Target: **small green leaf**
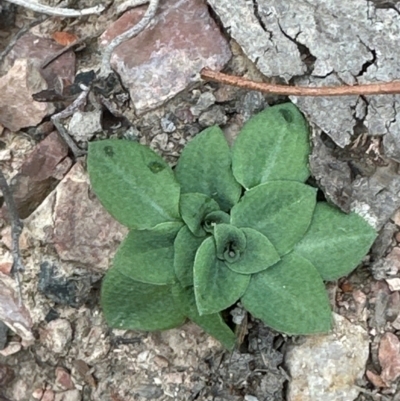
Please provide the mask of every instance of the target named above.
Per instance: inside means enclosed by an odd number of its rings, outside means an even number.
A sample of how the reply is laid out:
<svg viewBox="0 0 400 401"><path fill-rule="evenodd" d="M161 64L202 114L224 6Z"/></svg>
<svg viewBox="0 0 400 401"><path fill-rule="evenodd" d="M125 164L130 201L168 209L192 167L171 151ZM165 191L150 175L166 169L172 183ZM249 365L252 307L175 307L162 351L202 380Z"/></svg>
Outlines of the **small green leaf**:
<svg viewBox="0 0 400 401"><path fill-rule="evenodd" d="M308 126L304 118L297 108L291 103L286 103L268 108L250 119L244 126L234 144L232 155L232 166L235 179L248 189L271 180L289 180L305 182L310 175L308 167L308 158L310 151Z"/></svg>
<svg viewBox="0 0 400 401"><path fill-rule="evenodd" d="M174 264L174 241L177 234L182 225L181 223L164 223L151 230L136 230L130 231L128 235L119 248L113 260L113 267L126 276L134 280L146 283L158 285L171 284L175 281Z"/></svg>
<svg viewBox="0 0 400 401"><path fill-rule="evenodd" d="M230 222L230 215L222 211L216 211L208 214L204 219L203 226L204 230L208 233L213 234L215 226L222 223L227 224L231 223Z"/></svg>
<svg viewBox="0 0 400 401"><path fill-rule="evenodd" d="M265 324L278 331L293 335L297 335L328 332L331 327L331 311L329 301L324 284L316 268L307 260L297 255L289 254L284 257L282 261L260 273L253 275L245 295L241 299L242 304L253 316L262 320Z"/></svg>
<svg viewBox="0 0 400 401"><path fill-rule="evenodd" d="M106 274L102 284L101 295L101 304L107 323L112 327L121 329L150 331L161 330L165 330L179 326L184 323L185 317L176 303L175 297L172 294L172 287L168 285L155 285L138 282L133 280L121 273L116 268L111 268Z"/></svg>
<svg viewBox="0 0 400 401"><path fill-rule="evenodd" d="M199 134L187 144L182 153L175 170L176 177L181 186L182 193L202 193L214 199L219 205L222 210L227 211L238 201L241 194L242 188L236 181L233 176L231 169L231 156L229 147L221 130L219 127L210 127L203 131Z"/></svg>
<svg viewBox="0 0 400 401"><path fill-rule="evenodd" d="M324 202L319 202L316 206L313 218L309 229L304 237L294 248L294 253L302 256L310 261L317 269L324 280L328 281L337 279L348 274L360 263L362 259L367 253L374 241L377 235L374 229L361 217L354 213L346 214Z"/></svg>
<svg viewBox="0 0 400 401"><path fill-rule="evenodd" d="M199 247L204 240L204 237L202 238L194 236L187 226L183 226L177 234L174 244L175 253L174 258L174 266L175 274L181 285L185 287L193 285L193 269L196 252Z"/></svg>
<svg viewBox="0 0 400 401"><path fill-rule="evenodd" d="M244 196L238 204L234 206L231 212L231 220L232 224L238 227L245 227L252 228L258 231L268 238L282 256L292 250L294 245L303 237L307 230L311 221L316 202L316 189L304 184L292 181L272 181L267 183L260 185L246 192Z"/></svg>
<svg viewBox="0 0 400 401"><path fill-rule="evenodd" d="M245 274L251 274L260 272L277 263L280 259L278 252L269 240L262 233L250 228L243 228L242 231L245 235L246 239L246 249L239 260L233 263L226 262L226 265L232 270L238 273Z"/></svg>
<svg viewBox="0 0 400 401"><path fill-rule="evenodd" d="M214 236L216 247L216 254L217 258L223 261L232 263L240 260L242 255L246 248L246 237L242 231L236 227L229 224L220 224L214 227Z"/></svg>
<svg viewBox="0 0 400 401"><path fill-rule="evenodd" d="M203 227L203 221L208 214L215 211L219 211L219 207L218 203L209 197L203 194L197 193L190 193L186 194L182 194L180 200L180 211L182 218L193 234L199 237L206 237L206 232Z"/></svg>
<svg viewBox="0 0 400 401"><path fill-rule="evenodd" d="M177 304L182 306L182 312L190 319L198 325L209 334L221 342L222 345L229 350L233 349L236 341L236 337L232 330L228 327L222 318L220 313L216 313L200 316L198 312L195 300L194 290L192 286L184 288L178 284L174 288L173 292L177 299Z"/></svg>
<svg viewBox="0 0 400 401"><path fill-rule="evenodd" d="M250 275L242 275L234 272L227 267L224 262L218 259L216 255L216 248L213 237L209 237L203 242L197 251L194 266L194 287L197 307L200 315L216 313L221 311L227 308L237 301L245 292L250 279Z"/></svg>
<svg viewBox="0 0 400 401"><path fill-rule="evenodd" d="M96 194L103 205L116 220L132 229L147 229L152 228L161 223L180 219L178 207L179 203L180 189L171 169L163 159L147 147L136 142L124 140L105 140L89 143L88 168L91 183Z"/></svg>

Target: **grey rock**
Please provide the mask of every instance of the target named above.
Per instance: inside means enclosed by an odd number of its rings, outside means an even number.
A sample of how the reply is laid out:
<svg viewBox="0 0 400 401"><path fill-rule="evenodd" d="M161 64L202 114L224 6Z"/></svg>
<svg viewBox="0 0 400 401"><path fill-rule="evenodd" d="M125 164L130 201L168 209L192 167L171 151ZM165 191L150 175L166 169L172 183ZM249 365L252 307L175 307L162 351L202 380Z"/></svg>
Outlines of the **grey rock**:
<svg viewBox="0 0 400 401"><path fill-rule="evenodd" d="M216 105L211 108L200 115L198 122L203 127L209 127L215 125L222 125L226 124L227 120L227 117L222 106L220 106Z"/></svg>
<svg viewBox="0 0 400 401"><path fill-rule="evenodd" d="M311 172L324 192L328 200L339 206L342 210L347 212L354 211L364 217L375 229L380 230L387 221L400 206L400 179L397 163L387 159L382 164L376 165L369 171L358 173L354 176L354 166L356 161L354 157L344 158L339 158L335 143L329 140L323 140L320 129L314 127L312 136L313 148L310 158L310 166ZM365 163L366 156L363 152L363 158ZM360 163L360 169L364 168Z"/></svg>
<svg viewBox="0 0 400 401"><path fill-rule="evenodd" d="M209 13L206 2L202 0L161 0L157 13L150 27L135 37L121 44L115 51L111 60L113 68L120 75L123 85L129 89L131 99L138 114L157 107L173 97L195 81L199 81L199 74L202 68L207 67L218 71L231 59L231 53L227 42ZM147 6L126 12L102 35L101 44L106 45L117 35L125 31L127 26L132 26L141 20Z"/></svg>
<svg viewBox="0 0 400 401"><path fill-rule="evenodd" d="M202 112L206 110L216 102L216 99L213 93L209 92L205 92L200 95L198 100L195 106L191 107L190 110L193 116L199 116Z"/></svg>
<svg viewBox="0 0 400 401"><path fill-rule="evenodd" d="M232 36L266 77L280 77L297 85L325 86L330 85L352 85L400 79L400 65L397 57L392 56L398 53L397 39L400 35L400 13L393 4L363 1L343 2L332 0L290 0L283 2L279 0L259 0L251 2L232 2L228 0L209 0L210 4ZM383 144L388 156L400 162L400 121L396 117L399 113L399 95L367 97L363 111L356 97L321 98L292 98L311 121L328 134L341 147L348 144L356 126L363 125L369 135L385 135Z"/></svg>
<svg viewBox="0 0 400 401"><path fill-rule="evenodd" d="M301 60L300 53L296 44L290 38L285 36L280 29L278 16L280 8L283 7L290 9L289 2L272 2L258 1L258 11L256 2L233 2L229 0L208 0L208 2L220 18L224 26L228 29L230 34L239 44L245 53L256 65L263 74L267 76L282 76L287 82L291 79L293 75L300 75L306 72L306 67ZM261 22L258 15L271 16L267 23Z"/></svg>
<svg viewBox="0 0 400 401"><path fill-rule="evenodd" d="M238 110L243 116L244 121L246 121L253 115L261 111L265 108L266 104L264 96L261 92L252 91L245 93L245 94L238 105Z"/></svg>
<svg viewBox="0 0 400 401"><path fill-rule="evenodd" d="M161 127L164 132L169 133L176 131L176 127L173 121L166 117L162 117L164 118L161 118Z"/></svg>
<svg viewBox="0 0 400 401"><path fill-rule="evenodd" d="M289 384L287 397L288 401L313 401L317 400L332 401L351 401L355 399L359 392L355 386L357 380L363 377L369 353L369 345L368 334L361 326L355 325L339 315L334 314L334 327L332 333L325 335L315 335L307 337L301 345L293 345L289 347L286 356L286 361L291 379Z"/></svg>
<svg viewBox="0 0 400 401"><path fill-rule="evenodd" d="M69 123L69 134L73 137L79 142L86 142L90 140L95 134L102 131L102 127L101 122L102 114L101 110L95 110L87 112L78 111L74 113Z"/></svg>
<svg viewBox="0 0 400 401"><path fill-rule="evenodd" d="M371 254L375 259L379 259L383 257L390 246L394 235L398 231L396 224L392 223L393 222L388 221L383 227L380 231L378 236L375 241L371 249Z"/></svg>
<svg viewBox="0 0 400 401"><path fill-rule="evenodd" d="M164 393L161 387L154 385L149 385L151 384L143 386L135 392L142 397L146 399L156 399L160 397Z"/></svg>

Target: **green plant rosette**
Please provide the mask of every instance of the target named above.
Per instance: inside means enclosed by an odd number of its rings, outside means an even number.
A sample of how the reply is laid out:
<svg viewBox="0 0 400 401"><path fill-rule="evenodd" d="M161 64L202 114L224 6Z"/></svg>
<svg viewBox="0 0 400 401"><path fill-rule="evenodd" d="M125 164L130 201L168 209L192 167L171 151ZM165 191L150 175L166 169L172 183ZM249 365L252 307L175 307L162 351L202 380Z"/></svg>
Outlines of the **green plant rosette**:
<svg viewBox="0 0 400 401"><path fill-rule="evenodd" d="M102 284L101 302L106 320L111 327L140 330L163 330L181 325L187 318L192 320L230 349L234 346L235 336L220 314L239 300L250 313L278 331L294 335L328 332L331 326L331 310L324 283L348 274L358 265L376 238L376 231L356 213L346 214L325 202L316 202L317 190L305 183L309 176L308 159L310 151L308 126L303 116L293 104L287 103L268 108L250 119L243 127L232 149L228 145L219 127L210 127L191 140L183 151L175 170L171 169L161 157L148 148L135 142L120 140L108 140L91 143L89 147L88 168L93 189L106 209L119 221L131 230L114 257L113 265L106 275Z"/></svg>

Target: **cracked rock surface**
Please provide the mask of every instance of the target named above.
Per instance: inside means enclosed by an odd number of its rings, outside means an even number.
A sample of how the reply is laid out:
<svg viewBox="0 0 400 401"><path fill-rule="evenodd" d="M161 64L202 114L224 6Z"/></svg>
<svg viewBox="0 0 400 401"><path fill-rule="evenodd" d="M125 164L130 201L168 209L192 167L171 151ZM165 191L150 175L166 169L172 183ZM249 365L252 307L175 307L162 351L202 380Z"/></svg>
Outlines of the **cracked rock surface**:
<svg viewBox="0 0 400 401"><path fill-rule="evenodd" d="M400 33L400 15L398 3L357 0L350 2L330 0L289 0L284 2L277 0L256 0L245 2L232 2L228 0L207 0L230 34L239 44L246 54L266 77L279 77L286 82L298 85L323 86L342 84L352 85L381 81L390 81L400 78L400 64L395 56L398 52L398 40ZM388 156L400 161L400 126L396 119L400 107L398 94L393 96L323 98L292 98L310 120L323 130L341 147L348 145L356 129L367 131L369 135L385 135L384 146Z"/></svg>

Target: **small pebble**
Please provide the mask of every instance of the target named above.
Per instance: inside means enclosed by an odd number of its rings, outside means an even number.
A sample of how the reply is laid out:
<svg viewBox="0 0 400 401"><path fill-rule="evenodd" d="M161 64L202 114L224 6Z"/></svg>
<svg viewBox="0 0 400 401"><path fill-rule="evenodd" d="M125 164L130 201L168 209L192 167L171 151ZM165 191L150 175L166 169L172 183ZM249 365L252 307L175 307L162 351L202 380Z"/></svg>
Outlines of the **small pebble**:
<svg viewBox="0 0 400 401"><path fill-rule="evenodd" d="M52 352L56 354L65 354L68 350L68 348L72 338L72 329L70 323L65 319L57 319L48 323L45 329L42 329L40 333L40 339L44 346L45 346Z"/></svg>
<svg viewBox="0 0 400 401"><path fill-rule="evenodd" d="M161 126L163 131L167 133L171 133L175 131L176 130L176 126L175 125L172 121L167 118L163 117L162 119L161 117Z"/></svg>

